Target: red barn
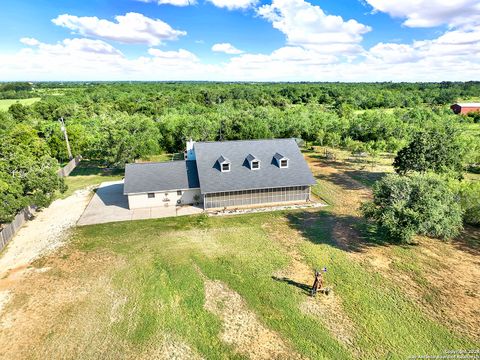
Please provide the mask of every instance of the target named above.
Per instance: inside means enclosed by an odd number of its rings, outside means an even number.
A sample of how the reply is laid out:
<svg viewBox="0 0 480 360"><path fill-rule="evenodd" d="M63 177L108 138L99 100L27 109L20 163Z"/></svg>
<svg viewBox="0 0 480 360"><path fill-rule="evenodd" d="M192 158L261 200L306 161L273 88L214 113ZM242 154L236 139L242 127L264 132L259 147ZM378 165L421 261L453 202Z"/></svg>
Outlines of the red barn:
<svg viewBox="0 0 480 360"><path fill-rule="evenodd" d="M480 103L456 103L458 104L453 104L450 108L452 109L455 114L468 114L468 113L480 111Z"/></svg>

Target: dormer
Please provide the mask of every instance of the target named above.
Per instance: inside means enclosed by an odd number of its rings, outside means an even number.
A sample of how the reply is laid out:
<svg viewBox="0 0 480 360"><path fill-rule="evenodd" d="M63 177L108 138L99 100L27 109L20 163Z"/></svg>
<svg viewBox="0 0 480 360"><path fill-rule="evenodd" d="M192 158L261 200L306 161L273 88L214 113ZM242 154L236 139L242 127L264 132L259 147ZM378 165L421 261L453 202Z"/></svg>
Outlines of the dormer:
<svg viewBox="0 0 480 360"><path fill-rule="evenodd" d="M260 168L260 160L255 157L254 155L250 154L246 157L247 162L248 161L250 169L253 170L259 170Z"/></svg>
<svg viewBox="0 0 480 360"><path fill-rule="evenodd" d="M221 172L230 172L231 168L231 164L230 160L221 155L218 159L217 161L220 167Z"/></svg>
<svg viewBox="0 0 480 360"><path fill-rule="evenodd" d="M276 162L278 167L281 168L288 168L289 164L289 159L278 153L277 152L274 156L274 158Z"/></svg>

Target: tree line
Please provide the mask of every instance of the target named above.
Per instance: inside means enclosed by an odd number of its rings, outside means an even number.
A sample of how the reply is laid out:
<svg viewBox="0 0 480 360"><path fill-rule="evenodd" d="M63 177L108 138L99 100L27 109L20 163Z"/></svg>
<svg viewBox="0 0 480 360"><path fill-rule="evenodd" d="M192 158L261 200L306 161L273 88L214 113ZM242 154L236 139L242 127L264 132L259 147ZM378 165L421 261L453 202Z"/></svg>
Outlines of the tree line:
<svg viewBox="0 0 480 360"><path fill-rule="evenodd" d="M453 115L448 106L458 98L469 98L480 94L480 83L378 83L374 84L312 83L140 83L113 83L26 83L2 84L0 92L14 92L19 96L41 96L41 100L32 105L13 104L7 112L0 112L0 142L10 145L2 147L0 170L0 192L5 211L0 217L0 222L10 217L13 210L31 200L48 202L48 194L62 188L62 184L49 177L60 162L67 160L67 151L58 120L61 116L65 119L73 154L100 161L108 166L121 167L136 159L163 152L182 152L189 137L197 141L269 138L301 138L308 142L336 148L341 147L354 153L363 152L375 153L382 152L396 153L407 146L422 130L441 129L451 132L453 141L459 146L461 166L476 166L480 161L480 144L478 135L468 131L468 125L476 121L475 117ZM25 186L28 175L34 177L33 160L48 179L50 190L34 185ZM16 158L25 159L25 164L14 163Z"/></svg>

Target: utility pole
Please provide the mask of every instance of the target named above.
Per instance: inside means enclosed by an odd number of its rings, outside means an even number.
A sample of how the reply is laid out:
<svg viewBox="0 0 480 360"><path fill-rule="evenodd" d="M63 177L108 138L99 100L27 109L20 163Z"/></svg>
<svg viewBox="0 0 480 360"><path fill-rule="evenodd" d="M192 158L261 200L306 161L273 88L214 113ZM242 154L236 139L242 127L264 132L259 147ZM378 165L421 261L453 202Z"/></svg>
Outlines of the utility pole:
<svg viewBox="0 0 480 360"><path fill-rule="evenodd" d="M67 132L65 124L63 117L57 120L59 121L61 125L61 129L64 135L64 136L66 143L69 159L70 160L74 159L73 158L70 146Z"/></svg>

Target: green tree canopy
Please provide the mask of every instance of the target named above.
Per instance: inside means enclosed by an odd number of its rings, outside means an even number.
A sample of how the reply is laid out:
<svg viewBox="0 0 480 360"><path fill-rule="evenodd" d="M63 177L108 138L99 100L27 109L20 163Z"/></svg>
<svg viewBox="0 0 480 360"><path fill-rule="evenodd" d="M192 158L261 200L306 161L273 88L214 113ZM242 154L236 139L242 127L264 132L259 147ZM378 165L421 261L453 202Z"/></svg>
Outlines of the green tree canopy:
<svg viewBox="0 0 480 360"><path fill-rule="evenodd" d="M400 174L406 174L413 171L422 172L432 171L436 173L453 173L460 175L463 169L462 162L462 149L455 135L455 131L450 128L444 129L433 128L428 130L416 133L410 143L398 152L393 164L396 172Z"/></svg>
<svg viewBox="0 0 480 360"><path fill-rule="evenodd" d="M462 210L456 195L448 186L445 180L434 174L423 174L415 173L410 176L401 176L393 174L387 176L375 184L373 190L373 201L362 204L362 211L367 218L376 222L380 228L385 230L390 237L401 242L409 242L414 235L418 234L441 238L450 238L456 236L462 227Z"/></svg>

